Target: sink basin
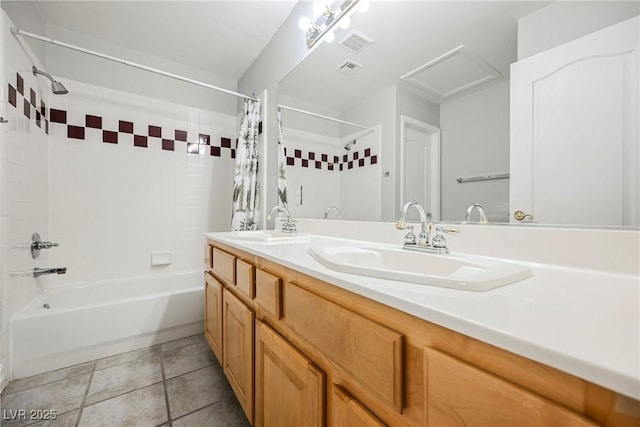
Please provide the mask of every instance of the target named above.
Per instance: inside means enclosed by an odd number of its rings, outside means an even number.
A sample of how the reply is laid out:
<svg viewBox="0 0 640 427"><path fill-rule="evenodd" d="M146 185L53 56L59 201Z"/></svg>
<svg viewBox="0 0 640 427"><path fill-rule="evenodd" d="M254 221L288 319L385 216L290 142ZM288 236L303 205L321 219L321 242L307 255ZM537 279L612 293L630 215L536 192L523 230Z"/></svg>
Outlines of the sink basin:
<svg viewBox="0 0 640 427"><path fill-rule="evenodd" d="M466 255L440 255L404 250L400 248L386 248L363 246L350 246L346 247L331 247L327 248L313 247L309 249L310 254L326 267L336 271L379 278L404 281L418 284L474 291L484 291L506 285L532 276L531 270L526 266L516 263Z"/></svg>
<svg viewBox="0 0 640 427"><path fill-rule="evenodd" d="M254 231L238 231L230 232L226 237L230 239L267 243L277 243L300 242L307 242L310 240L309 235L293 233L295 234L274 230L258 230Z"/></svg>

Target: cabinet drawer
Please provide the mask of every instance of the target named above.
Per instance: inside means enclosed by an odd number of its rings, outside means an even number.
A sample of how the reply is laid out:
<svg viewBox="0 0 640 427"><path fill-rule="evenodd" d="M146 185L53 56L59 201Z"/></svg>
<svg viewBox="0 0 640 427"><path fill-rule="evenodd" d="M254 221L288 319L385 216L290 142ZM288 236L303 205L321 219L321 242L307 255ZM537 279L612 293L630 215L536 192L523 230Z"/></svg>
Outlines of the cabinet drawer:
<svg viewBox="0 0 640 427"><path fill-rule="evenodd" d="M332 413L332 426L337 427L382 427L386 426L381 421L345 390L341 387L334 384L332 390L332 402L333 406Z"/></svg>
<svg viewBox="0 0 640 427"><path fill-rule="evenodd" d="M256 300L261 309L269 315L274 317L276 319L280 319L282 316L282 282L280 278L257 268L256 273Z"/></svg>
<svg viewBox="0 0 640 427"><path fill-rule="evenodd" d="M252 265L239 259L236 259L236 289L246 296L250 299L253 299L255 296L255 267Z"/></svg>
<svg viewBox="0 0 640 427"><path fill-rule="evenodd" d="M230 285L235 285L235 257L217 248L213 248L212 253L212 268L214 273L215 273Z"/></svg>
<svg viewBox="0 0 640 427"><path fill-rule="evenodd" d="M401 413L403 406L403 336L394 331L290 283L286 283L283 302L285 322L297 332L301 337L315 346L339 365L371 393Z"/></svg>
<svg viewBox="0 0 640 427"><path fill-rule="evenodd" d="M424 370L425 426L496 426L500 425L525 426L565 426L594 427L596 424L565 408L484 371L429 347L424 347Z"/></svg>

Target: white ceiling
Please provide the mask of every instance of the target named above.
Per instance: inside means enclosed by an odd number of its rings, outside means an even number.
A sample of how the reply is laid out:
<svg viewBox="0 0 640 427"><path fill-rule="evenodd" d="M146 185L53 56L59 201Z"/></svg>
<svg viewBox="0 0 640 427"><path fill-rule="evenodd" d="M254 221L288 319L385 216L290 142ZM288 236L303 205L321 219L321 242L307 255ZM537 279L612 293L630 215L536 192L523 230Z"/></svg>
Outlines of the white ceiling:
<svg viewBox="0 0 640 427"><path fill-rule="evenodd" d="M33 1L45 24L56 26L117 45L123 46L237 81L252 64L294 7L298 0L264 0L258 1L211 0L207 1Z"/></svg>
<svg viewBox="0 0 640 427"><path fill-rule="evenodd" d="M400 77L451 52L459 46L464 44L464 54L498 72L498 77L484 80L474 77L471 67L460 65L440 76L433 86L452 87L447 91L458 96L464 94L467 90L456 90L456 80L469 87L479 88L508 79L510 64L516 61L516 42L517 20L550 3L549 1L410 1L372 0L368 11L354 13L351 17L352 25L348 30L337 30L335 42L331 44L322 43L281 82L280 90L283 94L340 112L361 102L381 89L399 81ZM375 42L359 53L353 53L338 44L352 29L372 38ZM347 59L363 65L355 73L348 75L338 71L337 67ZM413 90L436 102L443 102L448 99L437 93L429 93L423 89L417 87ZM475 79L483 81L478 85L468 84ZM470 75L460 75L468 70Z"/></svg>

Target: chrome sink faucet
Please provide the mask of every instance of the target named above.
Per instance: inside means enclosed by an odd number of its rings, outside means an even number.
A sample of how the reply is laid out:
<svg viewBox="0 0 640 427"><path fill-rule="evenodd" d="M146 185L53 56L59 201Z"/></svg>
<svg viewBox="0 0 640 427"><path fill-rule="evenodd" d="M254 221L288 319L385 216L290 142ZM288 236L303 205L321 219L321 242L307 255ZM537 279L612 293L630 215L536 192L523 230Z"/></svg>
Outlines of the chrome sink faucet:
<svg viewBox="0 0 640 427"><path fill-rule="evenodd" d="M474 203L468 207L465 217L465 221L466 223L470 222L471 215L474 209L477 209L480 216L480 223L482 224L486 224L487 222L487 218L485 212L483 208L480 204Z"/></svg>
<svg viewBox="0 0 640 427"><path fill-rule="evenodd" d="M271 210L267 217L268 221L272 219L272 214L277 211L284 212L287 216L287 220L283 224L281 230L282 232L293 233L297 233L297 228L294 220L293 220L289 211L287 208L278 205L271 209Z"/></svg>
<svg viewBox="0 0 640 427"><path fill-rule="evenodd" d="M402 230L406 228L411 229L409 234L413 234L412 231L413 227L411 226L407 227L405 223L406 215L410 207L415 207L418 212L420 216L421 224L421 231L417 239L418 244L429 244L429 234L427 230L427 216L430 220L432 216L431 212L426 213L424 209L419 202L415 201L408 201L403 207L401 213L400 219L396 223L396 228Z"/></svg>
<svg viewBox="0 0 640 427"><path fill-rule="evenodd" d="M327 208L324 214L324 219L328 219L328 215L332 210L336 211L338 218L339 219L343 219L342 213L341 212L339 208L335 206L331 206Z"/></svg>
<svg viewBox="0 0 640 427"><path fill-rule="evenodd" d="M409 228L409 232L405 235L403 249L416 250L439 254L448 254L449 252L443 233L454 234L460 233L458 229L445 229L441 226L435 226L435 235L432 240L430 237L431 232L434 227L432 223L427 223L427 218L431 219L432 214L425 212L424 208L416 201L410 201L403 206L400 219L396 223L396 228L401 230ZM413 206L418 210L421 220L421 231L417 238L413 232L413 226L407 226L405 220L408 209Z"/></svg>

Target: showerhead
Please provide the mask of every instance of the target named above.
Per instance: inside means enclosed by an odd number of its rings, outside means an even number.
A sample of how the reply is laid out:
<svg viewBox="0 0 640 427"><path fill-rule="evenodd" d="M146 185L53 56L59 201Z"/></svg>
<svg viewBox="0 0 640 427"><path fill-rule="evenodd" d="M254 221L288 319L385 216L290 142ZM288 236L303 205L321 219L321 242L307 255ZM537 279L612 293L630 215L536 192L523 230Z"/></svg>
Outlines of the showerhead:
<svg viewBox="0 0 640 427"><path fill-rule="evenodd" d="M351 146L356 144L356 140L355 139L350 141L344 146L344 148L346 151L350 151L351 147Z"/></svg>
<svg viewBox="0 0 640 427"><path fill-rule="evenodd" d="M66 94L68 93L68 91L63 84L59 82L52 78L52 76L45 72L39 70L34 66L33 65L32 70L35 77L38 73L46 77L51 81L52 87L52 92L57 95Z"/></svg>

